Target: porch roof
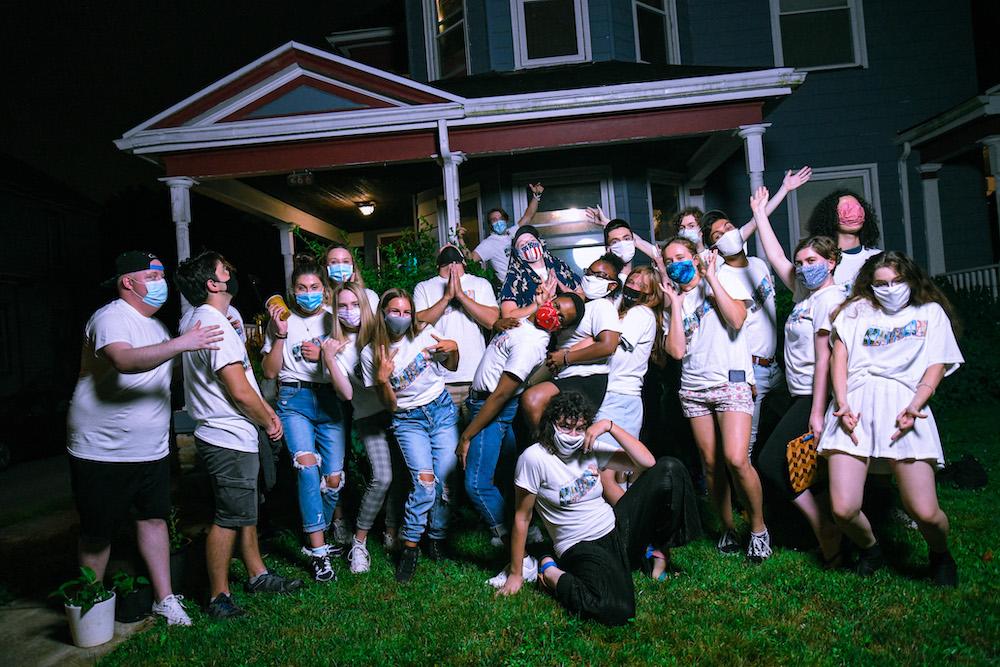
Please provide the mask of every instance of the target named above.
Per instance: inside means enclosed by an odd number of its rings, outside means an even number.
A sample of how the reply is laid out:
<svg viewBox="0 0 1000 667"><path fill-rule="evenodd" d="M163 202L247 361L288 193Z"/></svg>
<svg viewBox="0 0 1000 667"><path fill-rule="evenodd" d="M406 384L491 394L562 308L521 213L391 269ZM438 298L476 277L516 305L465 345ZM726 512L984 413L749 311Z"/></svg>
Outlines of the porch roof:
<svg viewBox="0 0 1000 667"><path fill-rule="evenodd" d="M941 162L974 148L982 140L988 137L1000 135L1000 84L974 97L916 125L899 133L897 139L898 144L909 142L912 147L919 150L922 163Z"/></svg>

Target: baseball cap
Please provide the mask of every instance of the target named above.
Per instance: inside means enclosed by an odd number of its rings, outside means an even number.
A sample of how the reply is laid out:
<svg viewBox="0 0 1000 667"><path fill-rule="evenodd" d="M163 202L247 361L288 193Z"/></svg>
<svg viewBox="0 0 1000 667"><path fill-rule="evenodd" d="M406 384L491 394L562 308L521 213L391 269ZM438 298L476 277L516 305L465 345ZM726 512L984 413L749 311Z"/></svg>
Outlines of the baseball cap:
<svg viewBox="0 0 1000 667"><path fill-rule="evenodd" d="M121 253L115 260L115 274L100 284L103 286L112 287L121 275L140 271L151 270L165 271L164 265L154 254L146 252L133 250Z"/></svg>

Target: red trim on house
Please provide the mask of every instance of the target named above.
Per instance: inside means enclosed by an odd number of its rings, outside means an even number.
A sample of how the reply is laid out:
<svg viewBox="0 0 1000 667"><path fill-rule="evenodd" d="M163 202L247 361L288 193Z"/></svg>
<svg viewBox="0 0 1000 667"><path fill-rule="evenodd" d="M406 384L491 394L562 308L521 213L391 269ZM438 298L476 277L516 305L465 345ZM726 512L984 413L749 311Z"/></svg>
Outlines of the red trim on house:
<svg viewBox="0 0 1000 667"><path fill-rule="evenodd" d="M247 106L223 118L219 122L229 122L245 120L255 111L290 92L301 87L309 87L335 95L367 108L389 108L394 106L383 100L356 92L352 90L313 79L301 77L282 86ZM345 111L356 111L361 109L332 109L324 111L315 110L267 116L268 118ZM256 120L264 117L257 117L250 120Z"/></svg>
<svg viewBox="0 0 1000 667"><path fill-rule="evenodd" d="M915 147L920 153L920 158L923 163L943 162L963 152L982 149L977 142L987 136L1000 134L1000 116L993 115L977 118L942 135Z"/></svg>

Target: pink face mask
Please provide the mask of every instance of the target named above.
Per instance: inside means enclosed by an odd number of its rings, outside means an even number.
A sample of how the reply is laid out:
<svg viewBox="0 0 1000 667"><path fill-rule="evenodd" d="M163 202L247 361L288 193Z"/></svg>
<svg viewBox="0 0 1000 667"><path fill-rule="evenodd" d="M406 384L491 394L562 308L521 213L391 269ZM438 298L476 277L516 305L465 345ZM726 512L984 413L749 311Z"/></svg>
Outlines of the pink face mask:
<svg viewBox="0 0 1000 667"><path fill-rule="evenodd" d="M837 208L838 218L841 224L853 226L864 222L865 218L865 212L863 207L856 201L852 199L840 203Z"/></svg>

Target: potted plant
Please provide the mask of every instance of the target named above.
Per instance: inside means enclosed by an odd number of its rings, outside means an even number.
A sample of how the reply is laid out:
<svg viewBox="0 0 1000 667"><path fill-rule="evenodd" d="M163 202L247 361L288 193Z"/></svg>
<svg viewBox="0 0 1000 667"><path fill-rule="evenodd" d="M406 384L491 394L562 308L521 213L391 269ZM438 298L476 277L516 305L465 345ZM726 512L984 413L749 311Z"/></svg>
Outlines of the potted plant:
<svg viewBox="0 0 1000 667"><path fill-rule="evenodd" d="M106 588L91 568L84 566L80 568L81 576L66 582L50 596L62 598L64 604L72 638L75 645L82 648L97 646L111 640L114 634L115 607L116 597L114 591Z"/></svg>
<svg viewBox="0 0 1000 667"><path fill-rule="evenodd" d="M112 578L112 584L117 596L117 600L115 612L115 620L124 623L131 623L141 620L151 613L153 598L152 590L149 580L142 576L133 576L120 569Z"/></svg>
<svg viewBox="0 0 1000 667"><path fill-rule="evenodd" d="M170 554L170 568L171 584L174 592L181 590L183 585L187 556L192 540L181 532L179 525L179 518L178 509L175 505L171 510L167 521L169 538Z"/></svg>

